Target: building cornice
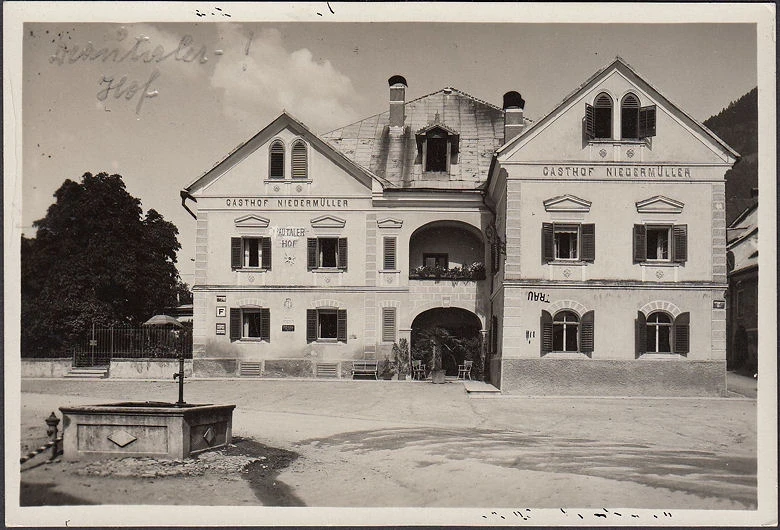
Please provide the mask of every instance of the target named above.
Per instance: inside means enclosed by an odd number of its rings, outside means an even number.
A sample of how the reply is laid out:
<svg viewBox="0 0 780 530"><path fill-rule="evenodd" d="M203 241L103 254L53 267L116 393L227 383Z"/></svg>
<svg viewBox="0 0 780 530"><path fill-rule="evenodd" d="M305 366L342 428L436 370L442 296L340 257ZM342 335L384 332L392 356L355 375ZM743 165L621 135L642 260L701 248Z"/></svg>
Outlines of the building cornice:
<svg viewBox="0 0 780 530"><path fill-rule="evenodd" d="M655 290L660 289L683 290L689 289L708 290L724 289L728 287L727 283L703 281L675 282L649 282L618 280L559 281L558 280L526 279L518 280L506 279L503 283L503 287L530 287L537 288L541 287L575 289L609 288L615 290Z"/></svg>

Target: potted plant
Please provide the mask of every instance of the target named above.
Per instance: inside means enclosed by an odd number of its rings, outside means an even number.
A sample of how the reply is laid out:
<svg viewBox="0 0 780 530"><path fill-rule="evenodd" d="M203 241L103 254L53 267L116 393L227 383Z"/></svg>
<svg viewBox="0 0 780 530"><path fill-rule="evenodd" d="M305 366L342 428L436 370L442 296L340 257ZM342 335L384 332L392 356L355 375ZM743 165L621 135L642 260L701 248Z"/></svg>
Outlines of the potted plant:
<svg viewBox="0 0 780 530"><path fill-rule="evenodd" d="M394 360L398 371L398 380L406 380L410 370L410 363L408 342L406 338L401 338L398 343L394 343L392 348Z"/></svg>
<svg viewBox="0 0 780 530"><path fill-rule="evenodd" d="M378 367L378 374L382 379L387 380L391 380L395 372L393 364L386 355L385 359L380 361Z"/></svg>

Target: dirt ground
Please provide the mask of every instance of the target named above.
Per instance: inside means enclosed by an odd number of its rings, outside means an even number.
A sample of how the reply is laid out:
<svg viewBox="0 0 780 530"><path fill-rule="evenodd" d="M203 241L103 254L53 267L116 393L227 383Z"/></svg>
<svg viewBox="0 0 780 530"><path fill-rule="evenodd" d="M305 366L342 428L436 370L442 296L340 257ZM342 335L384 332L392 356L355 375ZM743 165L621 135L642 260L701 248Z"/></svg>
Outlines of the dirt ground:
<svg viewBox="0 0 780 530"><path fill-rule="evenodd" d="M734 393L731 399L669 399L469 397L460 383L437 385L419 382L246 380L192 381L185 385L185 400L196 403L236 403L233 422L234 444L227 449L179 462L156 462L149 459L126 459L99 463L48 461L42 455L21 466L20 502L25 506L107 504L348 507L509 507L521 505L547 509L574 506L616 506L638 508L751 510L756 508L756 401ZM176 400L176 386L172 382L26 380L22 382L20 450L23 454L46 440L43 420L60 406L128 400Z"/></svg>

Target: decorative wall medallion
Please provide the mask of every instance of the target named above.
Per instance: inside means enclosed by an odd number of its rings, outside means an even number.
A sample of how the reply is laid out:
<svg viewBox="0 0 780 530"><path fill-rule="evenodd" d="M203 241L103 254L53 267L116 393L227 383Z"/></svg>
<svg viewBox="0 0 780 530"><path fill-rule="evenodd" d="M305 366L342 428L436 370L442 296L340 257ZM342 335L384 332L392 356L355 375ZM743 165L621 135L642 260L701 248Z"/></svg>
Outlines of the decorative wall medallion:
<svg viewBox="0 0 780 530"><path fill-rule="evenodd" d="M215 433L211 427L209 427L205 432L203 435L204 440L206 441L208 445L211 445L216 437Z"/></svg>
<svg viewBox="0 0 780 530"><path fill-rule="evenodd" d="M663 278L664 274L665 273L661 270L657 270L655 276L659 279Z"/></svg>
<svg viewBox="0 0 780 530"><path fill-rule="evenodd" d="M277 185L276 184L273 188L274 191L278 192L280 189L281 188Z"/></svg>
<svg viewBox="0 0 780 530"><path fill-rule="evenodd" d="M295 260L295 256L293 255L285 254L284 259L284 263L291 265L294 265Z"/></svg>
<svg viewBox="0 0 780 530"><path fill-rule="evenodd" d="M572 273L571 273L570 269L564 269L562 273L564 277L568 278L570 277Z"/></svg>
<svg viewBox="0 0 780 530"><path fill-rule="evenodd" d="M626 156L629 158L633 158L633 157L635 153L633 149L628 149L626 152Z"/></svg>
<svg viewBox="0 0 780 530"><path fill-rule="evenodd" d="M325 281L326 284L328 284L332 281L331 280L329 277L326 277L324 281Z"/></svg>
<svg viewBox="0 0 780 530"><path fill-rule="evenodd" d="M249 275L248 277L248 281L251 283L253 283L255 280L255 276L253 275Z"/></svg>
<svg viewBox="0 0 780 530"><path fill-rule="evenodd" d="M291 298L286 298L284 301L284 306L286 310L288 310L292 309L293 305Z"/></svg>
<svg viewBox="0 0 780 530"><path fill-rule="evenodd" d="M300 184L298 186L297 184L296 190L297 192L301 192L303 188Z"/></svg>
<svg viewBox="0 0 780 530"><path fill-rule="evenodd" d="M385 281L386 279L386 283L389 284L393 283L393 277L391 275L387 275Z"/></svg>
<svg viewBox="0 0 780 530"><path fill-rule="evenodd" d="M605 149L601 149L599 152L599 154L601 158L605 158L607 155L607 151Z"/></svg>
<svg viewBox="0 0 780 530"><path fill-rule="evenodd" d="M120 447L124 447L138 439L127 432L123 430L119 430L115 431L108 435L108 439Z"/></svg>

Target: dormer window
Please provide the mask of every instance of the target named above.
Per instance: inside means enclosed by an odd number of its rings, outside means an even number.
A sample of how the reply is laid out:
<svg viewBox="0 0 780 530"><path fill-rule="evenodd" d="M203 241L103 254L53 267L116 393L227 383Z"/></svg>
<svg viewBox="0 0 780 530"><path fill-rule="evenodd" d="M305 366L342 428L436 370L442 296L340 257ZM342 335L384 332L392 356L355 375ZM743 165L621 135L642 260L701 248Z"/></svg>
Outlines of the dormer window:
<svg viewBox="0 0 780 530"><path fill-rule="evenodd" d="M307 158L307 150L306 145L302 140L298 140L293 144L291 157L292 159L292 178L297 179L305 179L308 177Z"/></svg>
<svg viewBox="0 0 780 530"><path fill-rule="evenodd" d="M457 155L459 148L459 134L445 125L438 122L438 113L434 122L430 124L417 132L416 137L418 151L424 172L449 172L452 161Z"/></svg>
<svg viewBox="0 0 780 530"><path fill-rule="evenodd" d="M651 137L656 135L656 109L655 105L640 107L640 102L636 95L630 93L623 97L621 104L621 138L630 140Z"/></svg>
<svg viewBox="0 0 780 530"><path fill-rule="evenodd" d="M585 121L586 133L589 138L596 139L612 139L612 115L613 105L611 96L606 93L600 93L594 101L593 106L586 104L586 116Z"/></svg>
<svg viewBox="0 0 780 530"><path fill-rule="evenodd" d="M285 154L284 145L280 139L272 143L269 152L269 178L274 179L283 179L285 176L284 165L285 167Z"/></svg>

